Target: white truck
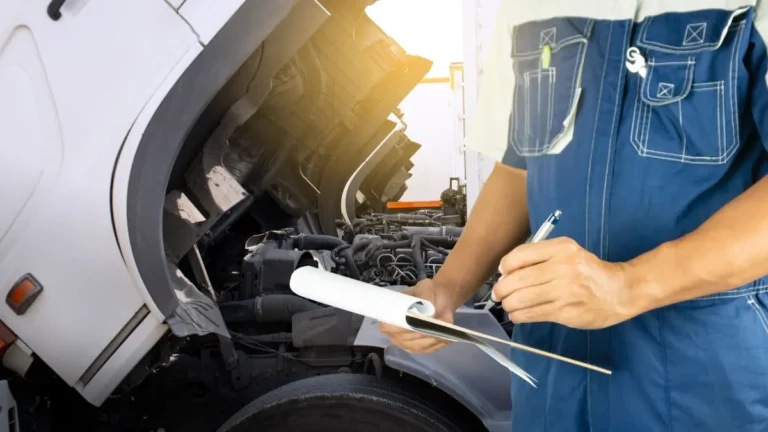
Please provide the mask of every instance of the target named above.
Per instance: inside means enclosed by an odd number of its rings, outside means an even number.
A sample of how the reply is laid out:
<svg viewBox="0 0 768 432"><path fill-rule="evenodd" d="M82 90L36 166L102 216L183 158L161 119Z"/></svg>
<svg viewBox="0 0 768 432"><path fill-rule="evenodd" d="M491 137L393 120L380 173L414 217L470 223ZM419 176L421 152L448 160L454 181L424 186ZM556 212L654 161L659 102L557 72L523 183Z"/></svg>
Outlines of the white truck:
<svg viewBox="0 0 768 432"><path fill-rule="evenodd" d="M0 306L0 351L3 367L0 389L0 430L98 430L311 431L321 422L330 430L386 430L415 431L510 430L509 373L470 346L455 345L429 356L412 356L390 345L370 320L293 296L286 282L297 267L311 265L383 286L403 287L433 274L460 233L466 201L454 189L444 193L445 210L387 214L385 204L402 196L417 144L409 140L398 104L431 68L428 60L407 54L369 19L364 10L376 0L6 0L0 10L0 288L7 301ZM499 315L467 306L456 315L460 324L503 337L510 331Z"/></svg>

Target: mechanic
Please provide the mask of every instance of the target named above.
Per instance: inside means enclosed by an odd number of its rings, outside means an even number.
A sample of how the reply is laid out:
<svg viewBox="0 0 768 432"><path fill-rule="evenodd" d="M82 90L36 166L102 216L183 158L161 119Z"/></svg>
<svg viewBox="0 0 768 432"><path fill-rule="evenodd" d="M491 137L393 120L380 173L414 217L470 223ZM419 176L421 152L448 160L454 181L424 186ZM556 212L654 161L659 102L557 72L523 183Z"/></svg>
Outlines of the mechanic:
<svg viewBox="0 0 768 432"><path fill-rule="evenodd" d="M767 73L768 3L741 0L657 1L502 1L486 67L483 72L475 122L467 139L467 146L498 161L478 197L462 237L435 278L418 283L412 293L435 303L438 318L451 322L453 314L499 268L502 278L492 291L516 326L512 340L611 369L611 377L513 349L511 358L540 382L537 389L513 377L513 431L768 431L768 253L768 98ZM382 329L396 345L416 354L443 348L445 342L384 325ZM536 244L520 244L557 208L564 213L550 239Z"/></svg>

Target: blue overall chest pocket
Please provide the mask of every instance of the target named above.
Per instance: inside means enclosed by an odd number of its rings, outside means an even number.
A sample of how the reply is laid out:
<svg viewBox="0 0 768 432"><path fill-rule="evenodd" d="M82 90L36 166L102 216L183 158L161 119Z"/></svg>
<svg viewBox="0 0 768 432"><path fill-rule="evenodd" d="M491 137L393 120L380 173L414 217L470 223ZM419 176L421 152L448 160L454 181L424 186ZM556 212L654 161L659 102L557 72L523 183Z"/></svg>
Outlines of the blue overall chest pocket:
<svg viewBox="0 0 768 432"><path fill-rule="evenodd" d="M581 77L588 38L593 24L592 20L583 18L558 18L519 24L513 28L512 42L512 53L515 87L512 113L510 117L509 143L519 155L528 157L559 153L572 139L576 111L581 91Z"/></svg>
<svg viewBox="0 0 768 432"><path fill-rule="evenodd" d="M727 163L738 149L740 141L739 118L746 88L746 72L741 60L744 49L744 32L752 10L745 8L738 10L709 10L681 13L669 13L645 19L639 26L633 47L627 52L627 66L633 74L628 75L627 103L633 104L630 141L640 156L684 163L717 165Z"/></svg>

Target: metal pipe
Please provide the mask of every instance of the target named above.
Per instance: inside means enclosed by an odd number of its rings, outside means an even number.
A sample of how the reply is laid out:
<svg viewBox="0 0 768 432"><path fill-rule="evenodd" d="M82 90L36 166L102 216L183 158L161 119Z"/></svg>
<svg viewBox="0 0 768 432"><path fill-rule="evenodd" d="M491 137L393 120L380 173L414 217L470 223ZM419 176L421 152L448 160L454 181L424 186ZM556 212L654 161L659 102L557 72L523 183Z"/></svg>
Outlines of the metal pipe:
<svg viewBox="0 0 768 432"><path fill-rule="evenodd" d="M440 227L424 227L404 226L403 229L407 233L426 236L450 236L459 237L463 232L463 228L461 227L444 226Z"/></svg>

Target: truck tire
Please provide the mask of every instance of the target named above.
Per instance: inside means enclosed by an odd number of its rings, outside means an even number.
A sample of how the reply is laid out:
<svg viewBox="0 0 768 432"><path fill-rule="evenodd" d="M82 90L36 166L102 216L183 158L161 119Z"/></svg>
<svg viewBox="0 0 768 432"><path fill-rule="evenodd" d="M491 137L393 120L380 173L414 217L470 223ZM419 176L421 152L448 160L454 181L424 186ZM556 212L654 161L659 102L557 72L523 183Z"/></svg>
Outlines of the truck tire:
<svg viewBox="0 0 768 432"><path fill-rule="evenodd" d="M335 374L308 378L291 383L266 394L243 408L220 428L218 432L254 432L258 431L281 432L390 432L456 432L486 430L474 416L469 417L467 411L459 413L454 409L442 409L406 390L398 383L367 375Z"/></svg>

